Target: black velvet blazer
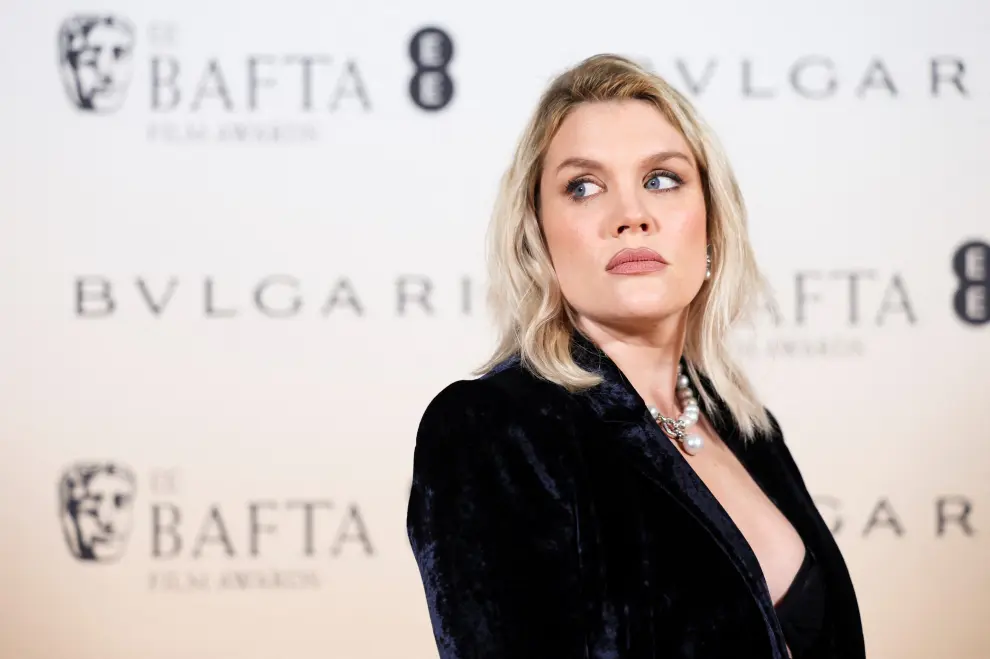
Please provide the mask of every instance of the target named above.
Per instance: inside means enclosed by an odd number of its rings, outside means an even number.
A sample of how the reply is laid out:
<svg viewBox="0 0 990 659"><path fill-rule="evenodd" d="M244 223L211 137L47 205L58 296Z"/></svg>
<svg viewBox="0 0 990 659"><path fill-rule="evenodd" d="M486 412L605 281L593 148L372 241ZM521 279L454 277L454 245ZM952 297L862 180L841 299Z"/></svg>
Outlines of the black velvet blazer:
<svg viewBox="0 0 990 659"><path fill-rule="evenodd" d="M573 351L580 366L604 375L604 383L576 395L530 374L513 358L480 379L453 382L433 399L419 424L406 530L419 568L439 655L444 659L712 658L787 659L785 641L757 558L738 528L649 414L645 403L607 354L577 332ZM714 409L701 409L761 487L788 518L824 567L828 596L828 622L815 658L859 659L865 656L861 621L853 586L841 553L814 504L774 420L774 436L744 443L720 400Z"/></svg>

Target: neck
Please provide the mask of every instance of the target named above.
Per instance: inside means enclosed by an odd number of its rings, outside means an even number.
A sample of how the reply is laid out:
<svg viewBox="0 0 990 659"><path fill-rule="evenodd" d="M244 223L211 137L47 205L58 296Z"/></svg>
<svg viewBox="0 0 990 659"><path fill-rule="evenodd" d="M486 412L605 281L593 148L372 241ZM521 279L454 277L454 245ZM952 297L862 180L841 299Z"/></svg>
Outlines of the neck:
<svg viewBox="0 0 990 659"><path fill-rule="evenodd" d="M646 404L656 406L664 416L676 416L679 411L675 389L679 363L683 353L686 324L686 313L681 313L654 324L646 331L618 327L583 318L579 319L579 329L601 348L623 373Z"/></svg>

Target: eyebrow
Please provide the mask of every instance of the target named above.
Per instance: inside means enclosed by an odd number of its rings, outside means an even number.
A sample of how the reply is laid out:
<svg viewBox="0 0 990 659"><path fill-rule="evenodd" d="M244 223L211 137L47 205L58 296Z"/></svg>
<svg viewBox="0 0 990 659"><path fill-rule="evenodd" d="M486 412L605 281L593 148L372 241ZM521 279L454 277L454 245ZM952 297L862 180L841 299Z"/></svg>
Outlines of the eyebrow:
<svg viewBox="0 0 990 659"><path fill-rule="evenodd" d="M558 172L567 167L573 167L602 170L606 168L600 163L592 159L576 157L566 159L559 164L556 170ZM643 159L642 163L653 162L661 162L676 158L682 159L689 164L693 164L693 160L687 155L679 151L672 151L668 150L655 153Z"/></svg>

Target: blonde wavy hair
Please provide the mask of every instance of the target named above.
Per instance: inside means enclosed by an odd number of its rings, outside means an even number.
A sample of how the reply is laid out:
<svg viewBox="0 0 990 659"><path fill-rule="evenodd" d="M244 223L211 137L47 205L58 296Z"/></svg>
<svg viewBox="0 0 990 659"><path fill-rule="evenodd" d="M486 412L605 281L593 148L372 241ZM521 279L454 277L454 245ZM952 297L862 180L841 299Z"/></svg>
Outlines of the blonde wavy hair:
<svg viewBox="0 0 990 659"><path fill-rule="evenodd" d="M748 379L733 360L726 344L731 326L744 317L765 285L748 239L746 213L741 192L721 144L688 100L664 80L627 58L609 53L592 56L555 78L543 95L516 147L514 159L503 177L488 231L489 304L499 337L495 353L474 374L481 375L507 359L518 356L523 366L540 377L574 392L596 386L602 378L579 367L571 355L571 337L577 326L575 312L563 296L554 271L539 218L539 186L545 155L553 137L569 113L582 103L640 99L653 105L685 138L698 164L706 203L712 274L688 308L684 353L689 376L709 410L713 408L712 393L720 397L746 439L772 428L770 418ZM700 385L699 374L706 376L713 392Z"/></svg>

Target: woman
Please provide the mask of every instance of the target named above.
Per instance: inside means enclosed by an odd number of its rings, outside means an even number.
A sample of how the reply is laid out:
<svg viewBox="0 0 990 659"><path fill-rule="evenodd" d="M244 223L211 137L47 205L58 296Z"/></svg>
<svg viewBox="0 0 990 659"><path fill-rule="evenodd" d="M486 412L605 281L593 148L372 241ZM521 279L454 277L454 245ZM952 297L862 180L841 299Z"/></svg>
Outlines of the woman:
<svg viewBox="0 0 990 659"><path fill-rule="evenodd" d="M478 379L455 382L438 394L425 411L417 436L407 529L424 587L440 657L533 658L857 658L866 655L857 601L847 568L788 451L778 425L726 351L727 333L762 283L746 233L743 202L725 155L687 100L659 78L622 57L599 55L558 77L543 96L503 181L491 228L491 302L501 333L500 345Z"/></svg>

